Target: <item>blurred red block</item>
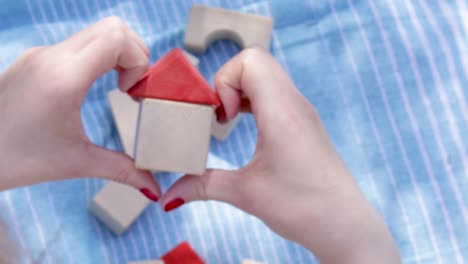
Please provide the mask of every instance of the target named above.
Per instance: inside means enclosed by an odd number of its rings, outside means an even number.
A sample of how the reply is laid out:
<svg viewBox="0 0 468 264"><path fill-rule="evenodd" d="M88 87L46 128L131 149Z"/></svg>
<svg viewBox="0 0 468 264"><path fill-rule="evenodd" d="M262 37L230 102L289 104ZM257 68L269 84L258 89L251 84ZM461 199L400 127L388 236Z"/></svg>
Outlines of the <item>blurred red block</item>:
<svg viewBox="0 0 468 264"><path fill-rule="evenodd" d="M150 68L134 86L128 91L129 95L135 98L147 98L160 99L198 104L218 106L221 104L219 99L208 83L196 68L190 62L186 57L181 49L176 48L164 56Z"/></svg>
<svg viewBox="0 0 468 264"><path fill-rule="evenodd" d="M164 262L166 264L205 264L205 263L197 254L187 242L183 242L169 252L161 258Z"/></svg>

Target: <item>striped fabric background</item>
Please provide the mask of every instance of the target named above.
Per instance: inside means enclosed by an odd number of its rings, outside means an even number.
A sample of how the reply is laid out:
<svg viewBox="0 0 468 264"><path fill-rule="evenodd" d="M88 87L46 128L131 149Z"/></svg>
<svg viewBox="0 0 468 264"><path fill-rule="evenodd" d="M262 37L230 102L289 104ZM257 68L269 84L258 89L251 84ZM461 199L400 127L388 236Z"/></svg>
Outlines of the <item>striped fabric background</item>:
<svg viewBox="0 0 468 264"><path fill-rule="evenodd" d="M288 71L302 92L317 108L337 148L352 171L367 197L384 217L399 245L404 263L468 263L468 88L468 52L467 48L468 2L463 0L315 0L306 1L206 0L193 2L273 16L276 21L272 52ZM188 240L209 263L238 263L246 257L273 263L317 263L313 256L301 247L285 240L273 233L260 221L228 205L212 202L194 203L170 214L162 213L158 205L152 205L123 237L116 237L89 215L86 205L105 183L97 178L49 183L0 193L0 211L19 247L24 249L24 263L123 263L127 261L157 258L183 240ZM110 15L121 16L150 46L152 62L174 47L182 45L183 32L192 0L142 0L128 1L106 0L0 0L0 72L4 71L26 48L56 43L93 22ZM98 80L88 94L82 109L82 115L87 135L97 144L113 149L121 149L105 95L117 86L115 73L111 73ZM255 124L250 116L244 117L227 142L212 141L209 159L209 167L236 168L247 163L253 153L256 140ZM239 50L230 42L217 42L201 60L200 70L210 80L222 64ZM157 177L164 189L174 182L178 175L166 174Z"/></svg>

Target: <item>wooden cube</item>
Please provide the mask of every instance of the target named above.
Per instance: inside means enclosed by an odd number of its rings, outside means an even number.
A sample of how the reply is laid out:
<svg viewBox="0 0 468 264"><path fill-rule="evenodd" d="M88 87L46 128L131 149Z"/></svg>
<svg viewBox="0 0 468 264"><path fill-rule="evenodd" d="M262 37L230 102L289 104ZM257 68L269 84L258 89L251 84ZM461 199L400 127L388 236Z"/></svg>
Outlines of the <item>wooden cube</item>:
<svg viewBox="0 0 468 264"><path fill-rule="evenodd" d="M102 222L117 235L120 235L126 231L129 227L145 209L151 202L137 190L131 187L115 182L109 182L93 199L89 207L89 209L94 216Z"/></svg>
<svg viewBox="0 0 468 264"><path fill-rule="evenodd" d="M136 164L137 168L152 170L184 173L191 174L200 175L204 173L206 169L206 164L209 147L211 124L214 112L211 106L156 99L144 99L141 103L140 107L135 154Z"/></svg>

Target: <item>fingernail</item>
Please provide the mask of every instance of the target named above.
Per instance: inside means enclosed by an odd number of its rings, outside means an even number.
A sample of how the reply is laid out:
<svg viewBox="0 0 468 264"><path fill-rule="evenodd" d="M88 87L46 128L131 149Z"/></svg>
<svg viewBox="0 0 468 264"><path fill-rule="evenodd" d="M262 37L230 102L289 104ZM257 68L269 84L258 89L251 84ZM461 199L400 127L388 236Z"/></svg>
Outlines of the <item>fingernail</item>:
<svg viewBox="0 0 468 264"><path fill-rule="evenodd" d="M227 117L224 106L223 105L219 106L216 110L217 120L219 122L225 122L227 118Z"/></svg>
<svg viewBox="0 0 468 264"><path fill-rule="evenodd" d="M184 200L180 198L176 198L167 204L166 205L164 209L167 213L168 212L177 208L184 204L185 202Z"/></svg>
<svg viewBox="0 0 468 264"><path fill-rule="evenodd" d="M141 188L140 191L142 193L149 199L155 202L158 202L159 198L152 192L147 188Z"/></svg>

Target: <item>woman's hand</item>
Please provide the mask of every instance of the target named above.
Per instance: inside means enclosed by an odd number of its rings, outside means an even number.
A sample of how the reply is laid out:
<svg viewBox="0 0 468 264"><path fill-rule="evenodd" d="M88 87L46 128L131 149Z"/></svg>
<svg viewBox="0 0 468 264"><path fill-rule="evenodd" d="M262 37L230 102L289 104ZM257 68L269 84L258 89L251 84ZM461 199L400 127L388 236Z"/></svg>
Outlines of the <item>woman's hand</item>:
<svg viewBox="0 0 468 264"><path fill-rule="evenodd" d="M80 113L80 107L88 90L97 78L112 69L116 69L119 74L119 88L125 91L134 85L147 68L149 52L140 38L117 18L111 17L103 20L80 32L63 42L53 46L34 48L28 51L17 60L15 64L0 76L0 190L20 186L47 181L89 176L95 176L125 183L140 189L145 188L160 198L160 189L149 172L136 169L133 160L125 155L98 147L90 142L83 131Z"/></svg>
<svg viewBox="0 0 468 264"><path fill-rule="evenodd" d="M325 263L399 263L399 255L394 242L382 219L363 196L349 171L335 150L325 130L315 109L300 93L277 62L267 53L259 50L247 49L230 61L217 74L215 82L217 91L225 108L218 112L218 119L231 120L239 112L243 94L249 99L258 130L258 142L253 159L247 166L236 171L210 170L203 176L184 175L164 196L161 202L167 211L185 202L214 199L231 204L262 219L274 230L286 238L300 243L310 249Z"/></svg>

